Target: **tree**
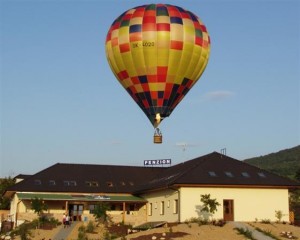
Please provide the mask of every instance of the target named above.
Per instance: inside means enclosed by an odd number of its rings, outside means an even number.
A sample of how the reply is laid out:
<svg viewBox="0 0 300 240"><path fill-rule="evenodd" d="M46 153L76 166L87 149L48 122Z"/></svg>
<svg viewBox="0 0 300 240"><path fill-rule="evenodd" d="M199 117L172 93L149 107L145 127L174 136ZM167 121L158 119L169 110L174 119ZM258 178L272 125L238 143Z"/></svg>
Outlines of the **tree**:
<svg viewBox="0 0 300 240"><path fill-rule="evenodd" d="M298 208L300 208L300 191L299 189L297 190L291 191L289 195L289 203L291 210L295 211Z"/></svg>
<svg viewBox="0 0 300 240"><path fill-rule="evenodd" d="M41 221L42 223L44 219L43 216L43 212L47 210L48 208L48 207L44 202L44 200L36 197L33 199L31 199L31 209L35 210L34 211L38 216L38 229Z"/></svg>
<svg viewBox="0 0 300 240"><path fill-rule="evenodd" d="M219 204L216 199L211 199L210 196L211 198L210 194L203 194L205 195L200 195L201 197L201 201L203 204L202 210L201 211L209 212L209 213L213 214L217 211L217 207L220 206L220 202Z"/></svg>
<svg viewBox="0 0 300 240"><path fill-rule="evenodd" d="M13 178L9 177L8 178L0 179L0 210L9 210L10 208L10 199L3 196L3 195L7 189L15 184L15 180Z"/></svg>
<svg viewBox="0 0 300 240"><path fill-rule="evenodd" d="M33 235L32 234L30 230L30 227L28 223L23 223L23 224L19 226L17 232L20 236L21 240L30 240Z"/></svg>
<svg viewBox="0 0 300 240"><path fill-rule="evenodd" d="M295 174L295 179L300 182L300 169L299 167Z"/></svg>
<svg viewBox="0 0 300 240"><path fill-rule="evenodd" d="M103 223L107 223L109 221L109 217L107 213L108 210L110 210L110 206L106 203L98 203L95 207L93 213L93 215L98 223L103 222Z"/></svg>
<svg viewBox="0 0 300 240"><path fill-rule="evenodd" d="M47 210L48 208L48 207L44 202L44 200L36 197L33 199L31 199L31 207L34 211L39 217L42 216L43 212Z"/></svg>

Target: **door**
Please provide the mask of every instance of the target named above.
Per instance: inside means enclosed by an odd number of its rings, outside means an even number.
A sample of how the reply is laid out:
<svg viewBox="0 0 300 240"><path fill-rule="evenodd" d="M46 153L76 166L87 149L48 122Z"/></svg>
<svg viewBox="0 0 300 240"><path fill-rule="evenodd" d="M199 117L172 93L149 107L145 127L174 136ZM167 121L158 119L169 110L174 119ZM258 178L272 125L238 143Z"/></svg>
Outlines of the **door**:
<svg viewBox="0 0 300 240"><path fill-rule="evenodd" d="M223 202L223 217L225 221L234 221L234 202L235 201L231 200L224 199Z"/></svg>
<svg viewBox="0 0 300 240"><path fill-rule="evenodd" d="M81 216L83 213L83 204L69 204L69 214L72 220L75 221L81 221Z"/></svg>

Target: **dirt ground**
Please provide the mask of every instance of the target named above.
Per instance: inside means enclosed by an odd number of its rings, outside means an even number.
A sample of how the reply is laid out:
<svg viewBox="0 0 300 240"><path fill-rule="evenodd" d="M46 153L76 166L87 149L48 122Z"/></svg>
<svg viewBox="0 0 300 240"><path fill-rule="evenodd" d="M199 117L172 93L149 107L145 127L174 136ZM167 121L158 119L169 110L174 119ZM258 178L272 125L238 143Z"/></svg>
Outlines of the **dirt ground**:
<svg viewBox="0 0 300 240"><path fill-rule="evenodd" d="M246 238L242 235L238 235L236 229L235 231L232 223L227 223L225 226L221 227L210 225L204 225L200 226L195 223L187 224L183 223L176 226L171 227L162 227L136 233L131 234L126 236L126 240L151 240L153 236L157 237L156 239L164 238L166 240L170 239L191 240L197 240L201 239L210 240L243 240ZM269 224L255 223L249 223L254 227L259 227L259 228L270 232L274 235L283 240L288 238L280 237L280 233L289 231L292 232L294 237L300 238L300 227L292 226L288 224L281 224L273 223ZM52 230L36 230L32 231L33 234L31 239L36 240L56 240L53 238L57 232L60 228L59 227ZM96 231L97 233L92 234L88 234L88 239L93 240L99 240L103 239L103 235L104 229L100 227ZM78 227L82 224L78 224L74 229L71 234L66 240L76 240L78 236ZM21 238L16 238L18 240Z"/></svg>
<svg viewBox="0 0 300 240"><path fill-rule="evenodd" d="M269 224L257 223L250 223L251 226L260 228L261 229L267 232L271 232L274 236L276 236L281 239L289 239L285 237L281 237L281 232L292 232L292 234L295 238L300 239L300 227L293 226L288 224L283 224L273 223Z"/></svg>

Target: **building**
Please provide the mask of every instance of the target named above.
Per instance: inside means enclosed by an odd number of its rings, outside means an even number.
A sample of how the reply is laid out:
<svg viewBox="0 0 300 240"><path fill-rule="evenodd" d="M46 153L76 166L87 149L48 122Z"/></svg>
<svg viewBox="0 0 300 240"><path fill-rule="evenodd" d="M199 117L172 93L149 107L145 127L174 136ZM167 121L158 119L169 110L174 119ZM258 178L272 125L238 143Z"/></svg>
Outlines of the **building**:
<svg viewBox="0 0 300 240"><path fill-rule="evenodd" d="M4 195L11 198L11 213L14 223L37 218L30 206L31 199L37 197L43 199L48 206L48 214L58 219L62 218L63 213L67 213L75 220L87 221L93 218L93 209L98 202L107 202L110 206L109 214L115 222L123 222L135 225L150 221L183 222L192 218L205 217L203 211L201 211L202 205L200 198L202 194L209 194L220 203L217 211L212 217L216 219L223 219L227 221L253 221L263 219L268 219L275 221L275 211L281 210L284 215L283 220L289 221L289 205L288 200L289 190L300 188L300 184L216 152L169 167L144 167L84 164L66 164L58 163L24 179L8 189Z"/></svg>

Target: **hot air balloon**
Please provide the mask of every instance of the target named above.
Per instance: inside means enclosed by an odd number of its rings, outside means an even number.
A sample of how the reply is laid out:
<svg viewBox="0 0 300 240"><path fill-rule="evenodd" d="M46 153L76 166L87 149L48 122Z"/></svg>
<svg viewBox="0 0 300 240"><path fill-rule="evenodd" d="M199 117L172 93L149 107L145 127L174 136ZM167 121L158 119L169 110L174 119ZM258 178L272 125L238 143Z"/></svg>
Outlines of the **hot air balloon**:
<svg viewBox="0 0 300 240"><path fill-rule="evenodd" d="M112 24L107 34L106 41L106 55L110 66L117 79L147 116L155 129L154 139L154 143L162 143L162 136L158 126L165 117L168 117L201 76L208 62L210 50L210 39L205 26L197 16L189 11L177 6L166 4L150 4L133 8L120 15Z"/></svg>

